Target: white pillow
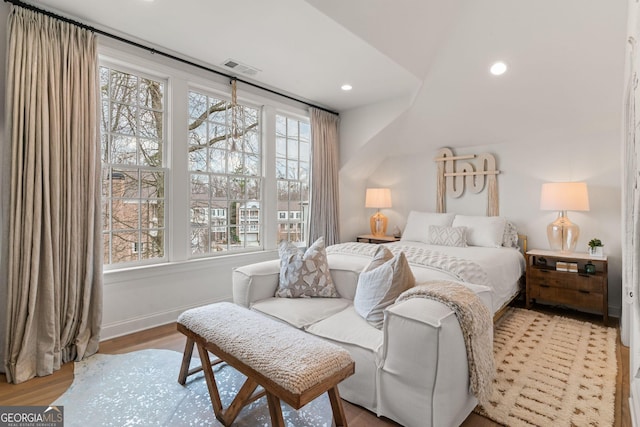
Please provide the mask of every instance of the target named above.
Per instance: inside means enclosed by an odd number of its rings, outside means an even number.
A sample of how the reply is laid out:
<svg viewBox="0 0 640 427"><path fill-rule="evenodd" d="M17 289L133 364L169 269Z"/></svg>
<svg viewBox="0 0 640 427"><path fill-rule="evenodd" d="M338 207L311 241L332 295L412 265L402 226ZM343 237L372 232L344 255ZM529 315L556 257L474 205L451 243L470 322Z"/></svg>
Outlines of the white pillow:
<svg viewBox="0 0 640 427"><path fill-rule="evenodd" d="M452 227L431 225L429 228L429 243L433 245L460 247L467 247L466 232L466 227Z"/></svg>
<svg viewBox="0 0 640 427"><path fill-rule="evenodd" d="M455 216L455 214L445 213L435 213L412 211L408 214L407 223L401 238L401 241L415 241L429 244L429 225L444 226L451 226Z"/></svg>
<svg viewBox="0 0 640 427"><path fill-rule="evenodd" d="M415 285L415 279L407 261L405 254L401 252L395 256L385 247L380 244L373 259L360 275L358 281L354 301L355 311L374 327L381 329L384 321L384 309L393 304L401 293Z"/></svg>
<svg viewBox="0 0 640 427"><path fill-rule="evenodd" d="M453 221L453 227L467 227L467 244L471 246L492 247L501 247L502 245L505 228L506 219L503 217L470 216L456 215Z"/></svg>
<svg viewBox="0 0 640 427"><path fill-rule="evenodd" d="M323 237L319 237L304 253L290 242L282 241L279 246L280 264L279 284L275 297L297 298L302 297L339 297L331 277Z"/></svg>

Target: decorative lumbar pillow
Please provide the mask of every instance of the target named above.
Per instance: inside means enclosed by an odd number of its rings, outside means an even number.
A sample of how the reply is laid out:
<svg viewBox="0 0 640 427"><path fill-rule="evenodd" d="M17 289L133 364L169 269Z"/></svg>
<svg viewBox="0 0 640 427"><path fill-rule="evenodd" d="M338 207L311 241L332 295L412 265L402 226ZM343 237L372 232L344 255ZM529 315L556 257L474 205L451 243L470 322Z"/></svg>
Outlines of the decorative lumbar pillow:
<svg viewBox="0 0 640 427"><path fill-rule="evenodd" d="M386 247L380 245L373 259L365 269L360 273L354 299L354 307L357 313L375 327L381 330L384 319L384 309L394 303L396 299L401 293L415 285L415 279L404 253L402 252L394 256Z"/></svg>
<svg viewBox="0 0 640 427"><path fill-rule="evenodd" d="M290 242L282 241L279 246L280 264L279 284L276 293L277 297L295 298L304 297L339 297L331 277L324 244L324 238L320 237L304 253Z"/></svg>
<svg viewBox="0 0 640 427"><path fill-rule="evenodd" d="M429 243L433 245L463 247L467 247L466 232L466 227L451 227L430 225L429 228Z"/></svg>
<svg viewBox="0 0 640 427"><path fill-rule="evenodd" d="M468 245L472 246L491 247L502 247L506 219L503 217L496 217L472 216L456 215L453 221L453 227L463 226L467 228L467 232L466 236Z"/></svg>
<svg viewBox="0 0 640 427"><path fill-rule="evenodd" d="M408 216L406 226L402 235L402 241L414 241L426 243L429 243L429 238L428 234L430 225L445 226L451 226L455 215L454 214L411 211Z"/></svg>

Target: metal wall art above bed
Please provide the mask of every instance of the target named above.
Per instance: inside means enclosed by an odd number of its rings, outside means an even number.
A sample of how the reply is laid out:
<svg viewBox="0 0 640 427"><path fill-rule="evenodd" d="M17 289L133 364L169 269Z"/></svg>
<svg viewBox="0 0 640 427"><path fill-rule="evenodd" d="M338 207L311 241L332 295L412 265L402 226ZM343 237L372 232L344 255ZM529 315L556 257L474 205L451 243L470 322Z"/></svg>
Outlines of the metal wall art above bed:
<svg viewBox="0 0 640 427"><path fill-rule="evenodd" d="M497 175L501 172L496 167L495 157L487 152L479 155L471 155L455 156L451 148L440 148L436 160L437 166L437 202L436 209L438 213L446 213L445 199L446 193L455 198L461 197L465 190L465 185L473 194L482 192L487 181L488 192L487 216L499 216L499 202L497 182ZM462 160L475 159L476 168L470 161Z"/></svg>

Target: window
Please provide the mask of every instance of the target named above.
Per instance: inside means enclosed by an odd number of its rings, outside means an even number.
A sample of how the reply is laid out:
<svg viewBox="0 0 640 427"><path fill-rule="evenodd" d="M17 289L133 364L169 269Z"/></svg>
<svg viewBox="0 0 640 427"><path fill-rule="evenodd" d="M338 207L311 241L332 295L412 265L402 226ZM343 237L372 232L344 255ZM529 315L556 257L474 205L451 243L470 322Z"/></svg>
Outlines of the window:
<svg viewBox="0 0 640 427"><path fill-rule="evenodd" d="M165 174L163 154L164 147L165 105L165 82L103 66L100 66L100 86L101 90L102 200L104 244L104 264L117 264L144 260L163 259L165 255L165 193Z"/></svg>
<svg viewBox="0 0 640 427"><path fill-rule="evenodd" d="M191 255L203 255L218 252L238 251L261 247L261 237L260 233L262 221L261 206L262 161L260 133L260 109L245 105L239 105L234 109L227 100L192 90L188 95L189 122L188 127L189 136L188 157L190 180L190 205ZM232 133L234 117L237 126Z"/></svg>
<svg viewBox="0 0 640 427"><path fill-rule="evenodd" d="M276 115L276 172L278 203L277 209L279 213L278 228L278 241L286 240L296 243L306 243L309 199L310 144L310 126L308 122L281 115Z"/></svg>
<svg viewBox="0 0 640 427"><path fill-rule="evenodd" d="M276 248L279 239L287 239L301 245L306 243L309 199L310 127L305 111L247 92L243 93L239 105L232 108L228 86L181 70L115 52L109 50L112 60L103 56L100 71L101 100L102 194L105 270L125 269L132 266L186 261L190 259ZM173 134L180 135L175 142L169 139Z"/></svg>

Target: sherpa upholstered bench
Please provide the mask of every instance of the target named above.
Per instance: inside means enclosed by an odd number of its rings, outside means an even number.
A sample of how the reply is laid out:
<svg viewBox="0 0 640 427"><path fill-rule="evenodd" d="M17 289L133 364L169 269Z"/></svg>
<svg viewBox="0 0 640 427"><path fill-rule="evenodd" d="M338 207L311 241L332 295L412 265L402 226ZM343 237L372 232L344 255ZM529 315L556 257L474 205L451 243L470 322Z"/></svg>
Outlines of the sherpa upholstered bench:
<svg viewBox="0 0 640 427"><path fill-rule="evenodd" d="M183 360L178 381L183 384L190 372L189 365L193 344L197 346L216 418L226 426L231 425L243 407L266 394L272 426L285 426L280 404L280 399L297 410L325 392L328 393L336 426L347 426L337 386L341 381L354 373L355 365L349 353L340 347L260 314L234 304L224 302L187 310L178 317L177 329L187 337L187 343ZM228 408L223 410L208 352L212 353L247 377L245 382ZM259 384L264 389L263 393L253 394Z"/></svg>

